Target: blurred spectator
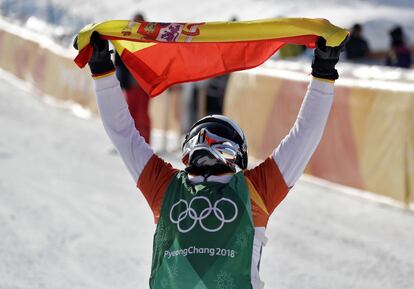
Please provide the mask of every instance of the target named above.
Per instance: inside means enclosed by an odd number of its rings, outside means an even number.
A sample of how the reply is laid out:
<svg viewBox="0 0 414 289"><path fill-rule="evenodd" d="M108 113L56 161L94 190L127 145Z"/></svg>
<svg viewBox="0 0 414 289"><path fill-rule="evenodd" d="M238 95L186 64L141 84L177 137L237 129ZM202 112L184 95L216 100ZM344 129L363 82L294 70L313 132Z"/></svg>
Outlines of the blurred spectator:
<svg viewBox="0 0 414 289"><path fill-rule="evenodd" d="M180 116L181 122L180 121L181 132L185 133L189 131L191 125L204 116L211 114L223 114L223 109L224 97L225 91L229 77L229 74L227 74L200 81L183 83L181 86L182 94L181 98L182 102L183 112ZM238 21L238 17L234 15L228 20L232 22Z"/></svg>
<svg viewBox="0 0 414 289"><path fill-rule="evenodd" d="M206 97L205 101L206 103L205 112L207 115L214 114L223 114L223 108L225 92L229 78L230 74L225 74L209 79L207 83L206 92L205 90ZM238 20L237 16L232 16L230 19L231 22L239 21Z"/></svg>
<svg viewBox="0 0 414 289"><path fill-rule="evenodd" d="M362 31L362 27L360 24L356 24L352 27L351 31L350 36L345 48L346 56L347 60L358 61L365 60L369 58L370 52L369 46L367 41L364 39Z"/></svg>
<svg viewBox="0 0 414 289"><path fill-rule="evenodd" d="M134 119L135 125L141 136L143 136L146 142L150 143L151 122L149 114L149 102L150 98L146 92L141 88L122 61L119 55L116 52L115 59L116 75L124 92L125 96L131 115ZM141 13L137 13L133 18L134 21L145 21L144 17Z"/></svg>
<svg viewBox="0 0 414 289"><path fill-rule="evenodd" d="M388 53L386 60L386 65L397 67L406 68L410 68L412 63L411 52L410 48L406 45L405 40L405 36L402 27L397 26L391 30L389 34L391 38L391 47Z"/></svg>
<svg viewBox="0 0 414 289"><path fill-rule="evenodd" d="M230 74L226 74L210 79L206 91L206 109L207 115L212 114L223 114L223 108L225 92Z"/></svg>

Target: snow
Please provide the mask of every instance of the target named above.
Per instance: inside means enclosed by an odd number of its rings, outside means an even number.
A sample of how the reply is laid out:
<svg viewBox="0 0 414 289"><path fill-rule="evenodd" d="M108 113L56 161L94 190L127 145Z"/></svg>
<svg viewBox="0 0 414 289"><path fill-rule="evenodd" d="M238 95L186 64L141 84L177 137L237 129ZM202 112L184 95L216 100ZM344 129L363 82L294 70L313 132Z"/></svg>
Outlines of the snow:
<svg viewBox="0 0 414 289"><path fill-rule="evenodd" d="M177 22L226 21L235 15L241 20L246 20L279 17L298 17L325 18L337 25L349 28L356 22L363 24L366 36L374 50L386 50L389 45L389 39L388 32L395 24L403 25L411 44L414 40L414 1L408 0L351 0L347 1L337 0L324 1L320 0L309 1L305 0L292 1L288 0L240 0L236 2L229 0L194 1L190 0L159 0L155 1L143 0L123 0L121 5L119 1L109 0L37 0L33 1L11 0L1 0L0 3L4 14L23 18L32 15L42 20L55 21L59 25L75 27L77 31L81 26L90 22L98 22L113 19L129 19L137 11L143 12L148 19L154 21ZM24 12L19 14L15 10Z"/></svg>
<svg viewBox="0 0 414 289"><path fill-rule="evenodd" d="M152 238L155 228L149 207L132 180L118 155L112 153L112 148L98 119L92 118L86 119L77 117L68 109L47 104L43 98L6 80L0 75L0 195L0 289L56 289L89 288L112 289L147 288L151 262ZM265 288L315 288L362 289L371 288L394 289L410 289L414 281L414 213L342 193L336 187L302 179L275 212L268 226L269 241L263 251L261 266L262 277L266 284ZM160 155L178 167L180 161L176 152ZM159 145L160 140L157 136L154 143Z"/></svg>

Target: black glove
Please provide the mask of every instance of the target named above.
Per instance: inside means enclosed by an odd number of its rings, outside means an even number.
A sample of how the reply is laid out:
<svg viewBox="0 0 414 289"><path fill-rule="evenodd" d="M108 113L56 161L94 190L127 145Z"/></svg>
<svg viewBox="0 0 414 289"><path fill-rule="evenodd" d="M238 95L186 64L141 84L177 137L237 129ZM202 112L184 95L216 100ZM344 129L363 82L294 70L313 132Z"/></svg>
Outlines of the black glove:
<svg viewBox="0 0 414 289"><path fill-rule="evenodd" d="M324 79L335 80L339 78L338 73L335 66L339 60L340 54L344 47L347 40L346 38L338 47L332 47L326 46L326 41L324 38L320 37L317 42L317 46L314 51L314 56L312 64L312 75L315 77Z"/></svg>
<svg viewBox="0 0 414 289"><path fill-rule="evenodd" d="M99 34L97 32L93 32L90 39L90 42L93 48L93 53L88 63L91 71L92 75L96 75L103 74L115 70L113 63L111 59L111 55L109 49L109 44L107 40L101 39ZM77 41L77 37L76 37L73 44L74 48L78 50Z"/></svg>

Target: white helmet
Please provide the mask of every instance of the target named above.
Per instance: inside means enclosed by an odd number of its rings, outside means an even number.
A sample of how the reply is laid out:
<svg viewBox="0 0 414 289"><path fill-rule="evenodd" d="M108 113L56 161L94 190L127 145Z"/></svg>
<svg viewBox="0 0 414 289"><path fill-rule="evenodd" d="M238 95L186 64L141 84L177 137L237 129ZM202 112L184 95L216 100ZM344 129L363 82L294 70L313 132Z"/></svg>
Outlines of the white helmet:
<svg viewBox="0 0 414 289"><path fill-rule="evenodd" d="M182 149L182 160L185 165L188 172L196 174L208 175L229 172L236 172L236 165L241 169L246 169L248 161L247 150L247 142L244 134L239 125L226 116L220 115L210 115L201 119L194 124L185 138Z"/></svg>

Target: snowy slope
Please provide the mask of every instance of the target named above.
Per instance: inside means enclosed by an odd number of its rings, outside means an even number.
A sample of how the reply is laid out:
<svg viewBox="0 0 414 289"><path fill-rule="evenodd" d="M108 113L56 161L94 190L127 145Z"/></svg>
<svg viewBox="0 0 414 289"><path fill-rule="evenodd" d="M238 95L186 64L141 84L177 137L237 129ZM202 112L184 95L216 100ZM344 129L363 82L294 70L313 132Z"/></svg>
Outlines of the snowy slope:
<svg viewBox="0 0 414 289"><path fill-rule="evenodd" d="M233 16L238 16L240 20L257 19L275 17L300 17L325 18L337 25L350 28L356 21L366 25L365 33L373 48L381 51L388 47L388 30L395 24L402 24L412 42L414 38L414 0L331 0L327 1L317 0L312 1L304 0L293 1L289 0L213 0L205 1L183 0L159 0L155 1L145 0L123 0L122 2L113 0L52 0L48 1L36 0L37 5L43 5L48 2L52 2L57 6L64 7L66 12L80 16L91 21L103 21L109 19L128 19L136 11L143 11L148 19L156 21L224 21Z"/></svg>

